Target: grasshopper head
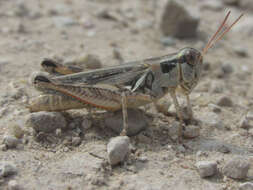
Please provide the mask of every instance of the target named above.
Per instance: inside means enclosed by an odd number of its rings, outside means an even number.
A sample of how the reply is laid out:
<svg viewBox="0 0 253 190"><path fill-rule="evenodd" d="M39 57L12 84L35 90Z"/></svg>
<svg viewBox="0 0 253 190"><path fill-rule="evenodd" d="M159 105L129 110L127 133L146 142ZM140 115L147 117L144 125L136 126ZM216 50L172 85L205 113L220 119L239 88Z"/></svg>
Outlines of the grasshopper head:
<svg viewBox="0 0 253 190"><path fill-rule="evenodd" d="M203 57L200 51L197 50L193 48L183 48L178 54L178 61L180 65L181 70L180 75L181 81L182 81L181 85L183 88L184 89L189 92L195 87L200 77L202 68L203 61Z"/></svg>
<svg viewBox="0 0 253 190"><path fill-rule="evenodd" d="M228 32L229 32L232 27L240 20L243 15L242 13L229 27L226 23L227 20L230 14L230 10L217 30L214 34L210 39L204 48L201 52L195 49L191 48L185 48L181 50L178 54L178 62L181 63L180 66L180 71L181 87L188 93L192 92L191 91L196 85L200 77L201 72L202 68L203 59L203 55L207 53L208 49L210 49L217 42Z"/></svg>

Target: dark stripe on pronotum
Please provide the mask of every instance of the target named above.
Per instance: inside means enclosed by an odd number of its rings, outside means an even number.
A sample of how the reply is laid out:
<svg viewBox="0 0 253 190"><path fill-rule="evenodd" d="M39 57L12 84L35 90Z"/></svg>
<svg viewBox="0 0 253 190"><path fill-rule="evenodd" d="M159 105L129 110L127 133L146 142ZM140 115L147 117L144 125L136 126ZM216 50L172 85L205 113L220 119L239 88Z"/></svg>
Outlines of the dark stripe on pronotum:
<svg viewBox="0 0 253 190"><path fill-rule="evenodd" d="M172 69L176 67L176 60L172 60L170 61L165 61L160 63L161 69L163 73L169 73Z"/></svg>

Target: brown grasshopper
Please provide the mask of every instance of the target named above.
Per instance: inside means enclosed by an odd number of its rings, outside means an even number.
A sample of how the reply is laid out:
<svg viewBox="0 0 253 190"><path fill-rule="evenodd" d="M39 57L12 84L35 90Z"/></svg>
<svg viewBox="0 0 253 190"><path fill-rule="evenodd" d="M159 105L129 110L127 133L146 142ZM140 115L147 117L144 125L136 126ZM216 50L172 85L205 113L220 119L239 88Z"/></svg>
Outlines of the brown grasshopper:
<svg viewBox="0 0 253 190"><path fill-rule="evenodd" d="M201 52L193 48L182 48L179 52L159 57L123 64L123 65L87 71L83 71L80 68L68 67L49 59L44 60L41 64L44 70L52 74L61 74L61 76L52 76L36 75L33 79L33 85L39 90L45 93L32 101L29 106L31 112L41 111L61 111L71 109L89 108L94 107L112 111L116 111L122 109L123 115L123 129L120 135L126 135L128 130L128 123L127 108L135 108L157 101L169 92L175 106L180 123L179 135L181 136L184 125L182 115L181 109L177 100L176 91L180 89L182 93L186 96L188 113L191 119L193 118L192 110L189 95L200 79L203 61L203 55L233 27L243 15L241 15L229 26L225 25L230 14L230 10L215 33Z"/></svg>

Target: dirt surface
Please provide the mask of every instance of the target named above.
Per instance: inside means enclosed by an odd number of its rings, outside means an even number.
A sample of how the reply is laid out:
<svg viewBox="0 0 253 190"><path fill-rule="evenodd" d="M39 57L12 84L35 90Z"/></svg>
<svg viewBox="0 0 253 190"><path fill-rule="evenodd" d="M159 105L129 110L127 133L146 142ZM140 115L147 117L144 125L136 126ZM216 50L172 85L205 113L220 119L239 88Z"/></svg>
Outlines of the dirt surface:
<svg viewBox="0 0 253 190"><path fill-rule="evenodd" d="M162 35L159 28L159 24L165 1L105 0L63 0L45 1L33 0L19 1L12 1L0 1L0 111L0 140L9 131L12 125L16 124L26 131L21 143L16 148L7 150L2 146L0 152L0 162L7 161L16 166L17 174L0 179L0 189L6 189L11 186L10 180L15 180L20 189L46 189L50 190L75 189L115 189L133 190L138 189L151 190L174 189L237 189L240 184L246 181L253 182L253 134L251 121L252 117L248 116L249 124L245 130L240 122L249 112L253 112L252 64L253 48L253 15L252 11L235 6L230 6L221 3L221 6L203 6L199 0L188 0L185 6L192 6L200 9L200 20L197 37L192 39L173 39L175 43L169 46L165 46L161 43ZM98 55L104 66L121 64L122 60L115 56L115 51L119 52L125 62L164 55L170 53L175 52L184 47L203 48L208 39L212 35L228 9L232 10L232 19L236 18L241 12L245 13L244 19L227 36L205 55L203 76L198 85L191 95L194 117L199 120L198 125L201 129L198 137L191 139L183 139L183 146L173 142L169 134L169 128L173 125L174 117L167 117L157 112L152 105L146 108L148 117L152 118L147 129L136 136L131 138L132 152L124 164L111 168L107 162L106 146L110 138L118 136L100 123L96 123L80 135L76 128L63 133L60 137L53 133L41 141L35 138L31 129L27 129L25 123L29 111L25 106L29 98L37 96L39 92L34 89L29 82L30 74L40 70L40 62L47 57L60 57L66 61L87 53ZM240 156L249 159L251 166L247 177L241 180L232 179L223 175L222 168L228 160ZM207 178L201 178L194 164L200 160L213 161L218 164L218 171L214 176ZM87 112L81 110L68 112L68 124L81 121ZM232 105L226 106L217 106L222 96L232 100ZM75 137L80 137L81 143L68 143ZM102 14L107 11L111 13L107 17ZM164 98L170 102L169 96Z"/></svg>

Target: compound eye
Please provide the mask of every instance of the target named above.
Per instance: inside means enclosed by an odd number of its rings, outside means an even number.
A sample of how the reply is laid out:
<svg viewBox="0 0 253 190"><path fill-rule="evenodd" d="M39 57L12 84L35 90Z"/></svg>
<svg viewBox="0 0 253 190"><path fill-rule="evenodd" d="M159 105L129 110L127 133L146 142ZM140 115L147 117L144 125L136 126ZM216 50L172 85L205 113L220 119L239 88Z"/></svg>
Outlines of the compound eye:
<svg viewBox="0 0 253 190"><path fill-rule="evenodd" d="M195 63L195 57L193 53L191 52L187 52L185 56L187 57L185 58L187 63L190 64L194 65Z"/></svg>

